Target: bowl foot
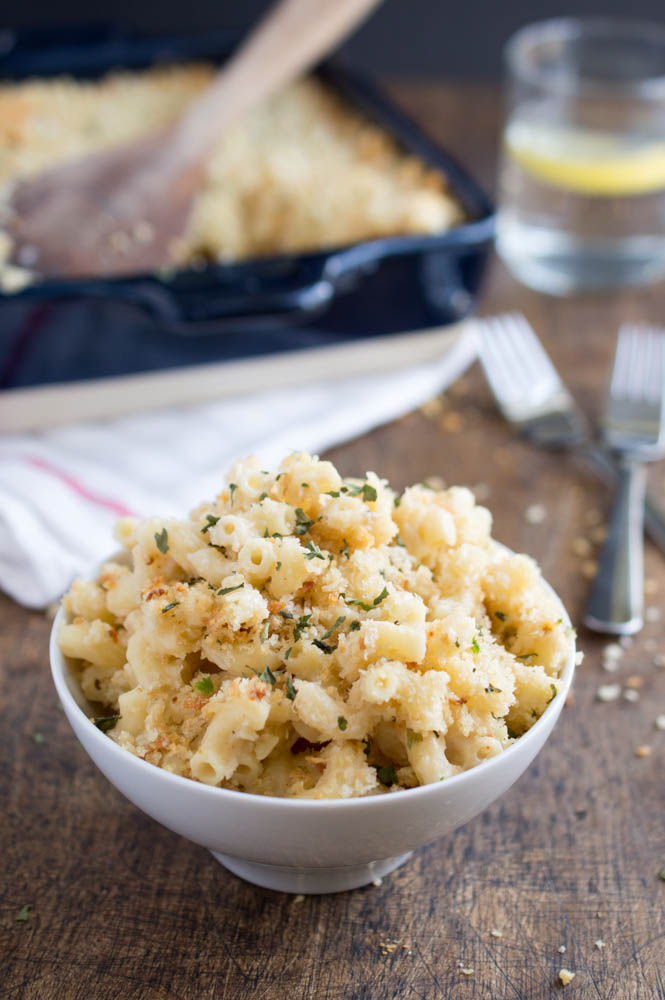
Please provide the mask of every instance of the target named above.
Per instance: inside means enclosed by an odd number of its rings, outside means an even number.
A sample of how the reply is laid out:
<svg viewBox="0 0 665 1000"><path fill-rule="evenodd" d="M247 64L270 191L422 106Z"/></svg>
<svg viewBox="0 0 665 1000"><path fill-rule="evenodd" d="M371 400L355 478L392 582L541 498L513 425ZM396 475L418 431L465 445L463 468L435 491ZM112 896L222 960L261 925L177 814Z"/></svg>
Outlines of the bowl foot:
<svg viewBox="0 0 665 1000"><path fill-rule="evenodd" d="M259 864L231 857L215 852L210 852L222 865L238 877L256 885L273 890L296 894L320 894L344 891L372 883L390 873L406 862L413 852L408 852L402 855L357 866L330 868L296 868Z"/></svg>

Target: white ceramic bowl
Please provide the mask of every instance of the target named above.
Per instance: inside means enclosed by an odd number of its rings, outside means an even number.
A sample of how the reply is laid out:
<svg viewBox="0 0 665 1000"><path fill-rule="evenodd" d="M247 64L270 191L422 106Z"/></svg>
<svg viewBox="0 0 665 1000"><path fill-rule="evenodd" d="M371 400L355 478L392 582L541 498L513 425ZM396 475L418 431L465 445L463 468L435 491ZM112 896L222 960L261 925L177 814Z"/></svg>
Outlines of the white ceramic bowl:
<svg viewBox="0 0 665 1000"><path fill-rule="evenodd" d="M169 773L123 750L88 719L92 711L81 691L71 666L59 650L56 633L65 619L62 607L54 622L50 645L52 674L62 706L78 738L98 768L125 797L162 825L211 851L217 860L238 876L263 887L294 893L323 893L354 889L389 873L405 862L412 852L459 827L485 809L517 780L541 749L555 725L572 682L575 666L575 643L572 637L568 659L562 675L562 688L536 723L508 749L472 769L438 783L366 798L312 801L262 796L217 788ZM560 604L561 617L569 624L568 615Z"/></svg>

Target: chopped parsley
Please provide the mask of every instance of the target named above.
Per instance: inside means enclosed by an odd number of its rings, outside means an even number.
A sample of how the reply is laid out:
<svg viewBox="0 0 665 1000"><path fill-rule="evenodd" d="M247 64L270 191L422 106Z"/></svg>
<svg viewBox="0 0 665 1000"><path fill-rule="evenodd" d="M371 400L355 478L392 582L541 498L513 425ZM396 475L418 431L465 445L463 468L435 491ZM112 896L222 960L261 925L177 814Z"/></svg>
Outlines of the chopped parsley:
<svg viewBox="0 0 665 1000"><path fill-rule="evenodd" d="M502 693L502 689L495 687L491 682L487 684L489 685L485 688L486 693Z"/></svg>
<svg viewBox="0 0 665 1000"><path fill-rule="evenodd" d="M193 686L200 692L208 697L214 693L214 687L210 676L206 676L195 682Z"/></svg>
<svg viewBox="0 0 665 1000"><path fill-rule="evenodd" d="M262 642L267 641L269 634L269 620L267 619L264 624L261 634L260 638Z"/></svg>
<svg viewBox="0 0 665 1000"><path fill-rule="evenodd" d="M279 612L281 617L288 620L293 620L293 614L287 611L281 611Z"/></svg>
<svg viewBox="0 0 665 1000"><path fill-rule="evenodd" d="M175 607L181 603L178 601L173 601L168 604L161 609L161 613L164 614L171 610Z"/></svg>
<svg viewBox="0 0 665 1000"><path fill-rule="evenodd" d="M33 741L37 744L44 744L45 739L42 733L38 731L34 731L32 735Z"/></svg>
<svg viewBox="0 0 665 1000"><path fill-rule="evenodd" d="M260 503L269 496L266 492L262 492L258 499L258 503Z"/></svg>
<svg viewBox="0 0 665 1000"><path fill-rule="evenodd" d="M333 490L325 492L327 496L328 495L334 498L338 498L340 495L340 491Z"/></svg>
<svg viewBox="0 0 665 1000"><path fill-rule="evenodd" d="M209 529L217 524L221 517L208 514L207 513L206 518L207 522L205 526L201 528L201 533L205 534Z"/></svg>
<svg viewBox="0 0 665 1000"><path fill-rule="evenodd" d="M350 631L355 631L360 629L361 628L361 624L359 620L354 620L350 623L349 630Z"/></svg>
<svg viewBox="0 0 665 1000"><path fill-rule="evenodd" d="M480 651L480 647L478 643L477 638L474 636L471 646L471 651L475 654L479 653Z"/></svg>
<svg viewBox="0 0 665 1000"><path fill-rule="evenodd" d="M276 562L276 571L279 571L281 568L282 564L281 560Z"/></svg>
<svg viewBox="0 0 665 1000"><path fill-rule="evenodd" d="M393 503L394 503L394 507L397 508L401 505L401 498L397 496L395 496Z"/></svg>
<svg viewBox="0 0 665 1000"><path fill-rule="evenodd" d="M31 904L24 904L20 909L16 917L16 922L27 922L30 916Z"/></svg>
<svg viewBox="0 0 665 1000"><path fill-rule="evenodd" d="M169 551L168 536L167 528L163 528L162 531L154 534L155 543L158 549L162 554L166 554Z"/></svg>
<svg viewBox="0 0 665 1000"><path fill-rule="evenodd" d="M363 502L376 501L377 497L377 493L376 488L365 482L362 486L354 485L348 485L347 490L348 494L353 497L357 497L362 496Z"/></svg>
<svg viewBox="0 0 665 1000"><path fill-rule="evenodd" d="M661 881L665 882L665 866L658 871L657 876Z"/></svg>
<svg viewBox="0 0 665 1000"><path fill-rule="evenodd" d="M292 648L294 647L289 647L286 651L284 656L284 660L287 660L289 657L292 651Z"/></svg>
<svg viewBox="0 0 665 1000"><path fill-rule="evenodd" d="M229 489L231 506L233 506L234 500L234 496L235 490L238 488L236 483L229 483Z"/></svg>
<svg viewBox="0 0 665 1000"><path fill-rule="evenodd" d="M370 756L371 748L371 743L370 739L366 737L362 739L363 747L363 751L366 757Z"/></svg>
<svg viewBox="0 0 665 1000"><path fill-rule="evenodd" d="M550 686L551 692L552 692L546 704L550 704L556 696L558 692L557 688L555 684L551 683Z"/></svg>
<svg viewBox="0 0 665 1000"><path fill-rule="evenodd" d="M294 528L294 535L301 536L306 534L314 523L314 521L310 520L301 508L295 508L296 524Z"/></svg>
<svg viewBox="0 0 665 1000"><path fill-rule="evenodd" d="M346 731L348 727L348 723L347 719L343 716L339 716L337 721L338 727L342 732Z"/></svg>
<svg viewBox="0 0 665 1000"><path fill-rule="evenodd" d="M92 720L95 726L100 730L105 733L113 729L121 717L120 715L94 718Z"/></svg>
<svg viewBox="0 0 665 1000"><path fill-rule="evenodd" d="M220 589L216 591L217 596L224 596L228 594L243 588L244 586L244 581L240 583L240 584Z"/></svg>
<svg viewBox="0 0 665 1000"><path fill-rule="evenodd" d="M295 622L293 638L295 642L299 641L304 630L309 626L309 622L311 618L311 613L302 616Z"/></svg>
<svg viewBox="0 0 665 1000"><path fill-rule="evenodd" d="M259 679L273 686L276 684L276 678L274 674L271 670L269 666L266 666L263 672L259 675Z"/></svg>
<svg viewBox="0 0 665 1000"><path fill-rule="evenodd" d="M534 652L531 652L523 654L517 656L516 658L520 660L527 660L538 655Z"/></svg>
<svg viewBox="0 0 665 1000"><path fill-rule="evenodd" d="M305 547L307 551L305 555L305 559L310 560L316 558L324 560L325 558L321 550L314 541L310 540Z"/></svg>
<svg viewBox="0 0 665 1000"><path fill-rule="evenodd" d="M394 765L392 763L391 765L378 768L377 771L377 775L380 782L385 785L391 785L396 783L397 779Z"/></svg>
<svg viewBox="0 0 665 1000"><path fill-rule="evenodd" d="M340 555L344 555L346 559L349 559L349 549L348 542L343 538L344 545L340 550Z"/></svg>
<svg viewBox="0 0 665 1000"><path fill-rule="evenodd" d="M370 611L378 606L388 595L388 590L384 587L380 594L370 603L367 603L359 600L349 599L344 595L342 595L347 604L357 606L366 611Z"/></svg>
<svg viewBox="0 0 665 1000"><path fill-rule="evenodd" d="M313 644L322 651L327 654L332 654L338 646L328 644L318 639L314 639Z"/></svg>
<svg viewBox="0 0 665 1000"><path fill-rule="evenodd" d="M504 612L500 611L495 611L494 613L496 618L497 618L502 621L506 621L507 617L507 616Z"/></svg>
<svg viewBox="0 0 665 1000"><path fill-rule="evenodd" d="M296 699L297 690L294 686L290 675L289 677L288 675L286 683L286 695L287 699L292 701Z"/></svg>
<svg viewBox="0 0 665 1000"><path fill-rule="evenodd" d="M422 741L423 737L421 733L416 732L411 729L407 728L406 732L407 738L407 747L410 748L414 745Z"/></svg>
<svg viewBox="0 0 665 1000"><path fill-rule="evenodd" d="M345 622L347 616L340 616L327 632L322 636L323 641L324 640L330 637L335 630Z"/></svg>

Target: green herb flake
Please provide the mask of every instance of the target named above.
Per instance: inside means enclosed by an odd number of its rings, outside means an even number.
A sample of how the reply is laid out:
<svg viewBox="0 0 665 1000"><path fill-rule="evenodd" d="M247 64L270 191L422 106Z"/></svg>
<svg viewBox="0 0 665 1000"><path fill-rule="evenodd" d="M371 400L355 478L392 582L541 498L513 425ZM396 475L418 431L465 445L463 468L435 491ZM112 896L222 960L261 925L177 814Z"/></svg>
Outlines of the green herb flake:
<svg viewBox="0 0 665 1000"><path fill-rule="evenodd" d="M406 732L407 738L407 748L411 748L415 744L422 742L423 738L422 734L414 731L411 729L407 728Z"/></svg>
<svg viewBox="0 0 665 1000"><path fill-rule="evenodd" d="M207 676L200 679L194 683L193 687L206 696L209 697L214 693L214 687L210 676Z"/></svg>
<svg viewBox="0 0 665 1000"><path fill-rule="evenodd" d="M292 701L296 699L295 698L298 690L294 687L291 676L288 676L286 683L286 695L287 699Z"/></svg>
<svg viewBox="0 0 665 1000"><path fill-rule="evenodd" d="M349 547L346 539L343 539L344 544L340 551L340 555L343 555L348 561L349 557Z"/></svg>
<svg viewBox="0 0 665 1000"><path fill-rule="evenodd" d="M399 508L401 504L401 499L399 496L395 496L393 503L395 508Z"/></svg>
<svg viewBox="0 0 665 1000"><path fill-rule="evenodd" d="M261 642L265 642L268 638L269 634L269 620L266 620L262 629L260 638Z"/></svg>
<svg viewBox="0 0 665 1000"><path fill-rule="evenodd" d="M380 594L375 597L373 601L369 603L354 599L347 599L344 595L340 595L345 599L346 603L352 605L360 607L363 611L370 611L377 607L388 595L388 591L386 587L384 587Z"/></svg>
<svg viewBox="0 0 665 1000"><path fill-rule="evenodd" d="M494 613L496 618L497 618L501 621L506 621L507 617L507 616L504 612L500 611L495 611Z"/></svg>
<svg viewBox="0 0 665 1000"><path fill-rule="evenodd" d="M330 490L332 491L327 491L325 495L328 495L334 498L338 498L340 495L340 491Z"/></svg>
<svg viewBox="0 0 665 1000"><path fill-rule="evenodd" d="M363 751L366 757L369 757L371 750L371 742L369 738L363 738L362 742L363 744Z"/></svg>
<svg viewBox="0 0 665 1000"><path fill-rule="evenodd" d="M37 744L44 744L45 738L43 734L39 731L35 731L32 735L32 740Z"/></svg>
<svg viewBox="0 0 665 1000"><path fill-rule="evenodd" d="M516 658L520 660L527 660L536 656L537 654L534 652L530 652L528 653L522 654L517 656Z"/></svg>
<svg viewBox="0 0 665 1000"><path fill-rule="evenodd" d="M293 637L295 642L299 641L304 630L309 626L309 622L311 618L311 613L302 616L297 620L294 629L294 633Z"/></svg>
<svg viewBox="0 0 665 1000"><path fill-rule="evenodd" d="M287 611L281 611L279 613L282 618L289 620L293 620L293 614Z"/></svg>
<svg viewBox="0 0 665 1000"><path fill-rule="evenodd" d="M313 639L313 644L323 652L326 654L332 654L338 646L328 644L318 639Z"/></svg>
<svg viewBox="0 0 665 1000"><path fill-rule="evenodd" d="M259 679L273 686L276 684L276 678L274 674L271 670L269 666L266 666L263 672L259 675Z"/></svg>
<svg viewBox="0 0 665 1000"><path fill-rule="evenodd" d="M31 904L24 904L20 909L16 917L16 922L26 922L29 920L30 912L32 907Z"/></svg>
<svg viewBox="0 0 665 1000"><path fill-rule="evenodd" d="M354 620L350 623L349 627L349 631L355 631L360 630L361 626L361 624L359 620Z"/></svg>
<svg viewBox="0 0 665 1000"><path fill-rule="evenodd" d="M338 727L342 732L346 731L348 727L348 723L347 719L343 716L339 716L337 721Z"/></svg>
<svg viewBox="0 0 665 1000"><path fill-rule="evenodd" d="M163 528L162 531L154 534L155 543L158 549L162 554L166 554L169 551L168 536L167 528Z"/></svg>
<svg viewBox="0 0 665 1000"><path fill-rule="evenodd" d="M120 715L116 715L116 716L100 717L93 718L92 720L95 726L101 731L105 733L113 729L121 717Z"/></svg>
<svg viewBox="0 0 665 1000"><path fill-rule="evenodd" d="M323 560L325 559L324 555L320 549L314 541L310 540L305 547L306 551L305 558L306 560L310 560L317 558Z"/></svg>
<svg viewBox="0 0 665 1000"><path fill-rule="evenodd" d="M238 590L243 588L245 584L243 580L240 584L220 589L216 591L217 596L224 596Z"/></svg>
<svg viewBox="0 0 665 1000"><path fill-rule="evenodd" d="M209 531L209 529L217 524L221 517L208 514L207 513L206 518L207 522L205 526L201 528L201 533L204 534Z"/></svg>
<svg viewBox="0 0 665 1000"><path fill-rule="evenodd" d="M310 520L302 509L303 508L295 508L296 524L294 528L294 535L301 536L306 534L314 523L314 521Z"/></svg>
<svg viewBox="0 0 665 1000"><path fill-rule="evenodd" d="M269 496L266 492L262 492L260 496L259 497L257 502L260 503Z"/></svg>
<svg viewBox="0 0 665 1000"><path fill-rule="evenodd" d="M171 610L180 604L180 601L173 601L168 604L161 609L161 613L164 614Z"/></svg>
<svg viewBox="0 0 665 1000"><path fill-rule="evenodd" d="M347 616L340 616L326 633L322 637L323 640L329 638L335 630L345 622Z"/></svg>
<svg viewBox="0 0 665 1000"><path fill-rule="evenodd" d="M291 654L292 650L293 647L289 647L286 651L284 656L284 660L287 660Z"/></svg>
<svg viewBox="0 0 665 1000"><path fill-rule="evenodd" d="M378 768L377 773L378 778L381 783L388 786L396 783L397 779L394 765L392 763L391 765Z"/></svg>
<svg viewBox="0 0 665 1000"><path fill-rule="evenodd" d="M657 875L658 879L664 882L665 882L665 866L658 871Z"/></svg>
<svg viewBox="0 0 665 1000"><path fill-rule="evenodd" d="M278 571L281 569L282 563L281 561L277 561L276 566L276 571Z"/></svg>
<svg viewBox="0 0 665 1000"><path fill-rule="evenodd" d="M490 682L486 688L485 689L486 693L502 693L502 689L500 689L496 687Z"/></svg>
<svg viewBox="0 0 665 1000"><path fill-rule="evenodd" d="M474 636L471 646L471 651L475 654L479 653L480 651L480 647L478 643L477 638Z"/></svg>
<svg viewBox="0 0 665 1000"><path fill-rule="evenodd" d="M550 704L554 699L557 696L558 692L557 688L555 684L551 683L550 686L551 692L552 692L546 704Z"/></svg>
<svg viewBox="0 0 665 1000"><path fill-rule="evenodd" d="M229 487L230 499L231 506L233 506L234 500L234 494L237 488L238 488L237 484L233 483L229 483Z"/></svg>

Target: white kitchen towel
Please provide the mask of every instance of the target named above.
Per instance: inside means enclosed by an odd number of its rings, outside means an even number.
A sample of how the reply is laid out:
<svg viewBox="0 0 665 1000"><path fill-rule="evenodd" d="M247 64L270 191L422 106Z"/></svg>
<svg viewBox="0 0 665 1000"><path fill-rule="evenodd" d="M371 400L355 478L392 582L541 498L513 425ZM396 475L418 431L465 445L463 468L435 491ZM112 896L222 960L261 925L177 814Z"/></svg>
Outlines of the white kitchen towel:
<svg viewBox="0 0 665 1000"><path fill-rule="evenodd" d="M63 594L73 578L113 551L112 527L121 515L179 515L220 490L230 463L254 453L267 468L276 465L291 449L318 452L404 414L452 383L476 357L474 335L470 329L447 354L433 362L396 373L337 380L236 397L218 402L36 432L0 436L0 588L26 607L42 608Z"/></svg>

